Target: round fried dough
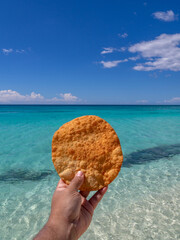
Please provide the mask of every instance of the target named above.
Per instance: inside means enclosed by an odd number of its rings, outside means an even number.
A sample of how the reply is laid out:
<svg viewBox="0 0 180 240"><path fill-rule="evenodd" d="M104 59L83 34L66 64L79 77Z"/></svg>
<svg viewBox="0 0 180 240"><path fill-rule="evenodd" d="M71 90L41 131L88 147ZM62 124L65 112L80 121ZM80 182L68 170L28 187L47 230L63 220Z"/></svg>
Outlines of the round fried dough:
<svg viewBox="0 0 180 240"><path fill-rule="evenodd" d="M76 118L71 121L66 123L59 128L55 133L52 140L52 160L56 170L62 180L67 184L69 184L79 170L83 171L85 175L85 179L83 184L80 188L81 191L92 191L100 189L105 186L109 184L115 179L119 172L123 161L123 156L121 148L120 142L116 133L109 123L103 119L99 117L93 115L89 115Z"/></svg>

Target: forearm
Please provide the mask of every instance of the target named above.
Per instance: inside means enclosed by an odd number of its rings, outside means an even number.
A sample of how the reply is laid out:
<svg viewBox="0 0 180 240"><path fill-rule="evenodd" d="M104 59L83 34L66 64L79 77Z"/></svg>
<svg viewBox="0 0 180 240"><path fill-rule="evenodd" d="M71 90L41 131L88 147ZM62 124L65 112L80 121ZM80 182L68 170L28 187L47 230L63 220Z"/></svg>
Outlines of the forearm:
<svg viewBox="0 0 180 240"><path fill-rule="evenodd" d="M76 240L77 238L75 233L71 227L65 225L61 225L57 226L56 225L51 223L52 222L47 222L46 224L41 230L34 238L33 240Z"/></svg>
<svg viewBox="0 0 180 240"><path fill-rule="evenodd" d="M51 226L49 226L46 224L41 230L34 238L33 240L49 240L53 239L54 240L58 240L60 239L58 235ZM64 240L63 238L62 240Z"/></svg>

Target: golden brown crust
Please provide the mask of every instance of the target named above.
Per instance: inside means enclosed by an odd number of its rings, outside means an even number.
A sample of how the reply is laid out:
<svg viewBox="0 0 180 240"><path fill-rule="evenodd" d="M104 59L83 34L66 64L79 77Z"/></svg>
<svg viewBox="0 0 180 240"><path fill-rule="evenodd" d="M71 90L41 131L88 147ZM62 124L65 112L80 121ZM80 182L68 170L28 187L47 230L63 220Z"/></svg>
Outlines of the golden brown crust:
<svg viewBox="0 0 180 240"><path fill-rule="evenodd" d="M85 175L85 181L79 190L86 191L92 191L100 189L105 186L109 184L115 179L119 172L123 161L123 156L119 140L117 135L112 127L103 119L99 117L92 115L83 116L66 123L57 130L54 135L52 141L52 160L56 170L65 183L69 184L75 175L79 170L83 171Z"/></svg>

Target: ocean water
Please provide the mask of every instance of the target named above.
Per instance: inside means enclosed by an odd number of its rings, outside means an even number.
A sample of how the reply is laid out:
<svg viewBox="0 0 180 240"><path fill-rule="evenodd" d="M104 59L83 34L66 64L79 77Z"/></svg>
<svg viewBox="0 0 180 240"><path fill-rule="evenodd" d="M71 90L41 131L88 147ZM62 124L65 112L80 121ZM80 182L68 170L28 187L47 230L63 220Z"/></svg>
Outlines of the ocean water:
<svg viewBox="0 0 180 240"><path fill-rule="evenodd" d="M64 123L80 116L87 115L97 115L108 121L116 131L120 139L124 156L124 160L120 174L109 187L108 191L96 210L90 227L80 239L91 240L99 239L106 240L148 240L152 239L161 240L180 239L180 115L180 106L0 106L0 240L13 240L32 239L47 221L50 211L51 199L59 178L51 161L51 143L54 132Z"/></svg>

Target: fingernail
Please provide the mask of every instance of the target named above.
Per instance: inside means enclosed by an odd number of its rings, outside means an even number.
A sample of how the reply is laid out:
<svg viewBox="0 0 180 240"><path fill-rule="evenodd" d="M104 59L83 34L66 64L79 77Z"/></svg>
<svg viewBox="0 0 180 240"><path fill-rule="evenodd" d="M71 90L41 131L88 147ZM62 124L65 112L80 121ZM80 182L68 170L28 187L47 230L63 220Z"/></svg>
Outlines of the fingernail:
<svg viewBox="0 0 180 240"><path fill-rule="evenodd" d="M81 177L83 176L83 172L82 171L78 171L76 175L76 176Z"/></svg>
<svg viewBox="0 0 180 240"><path fill-rule="evenodd" d="M108 187L104 187L103 189L102 187L102 193L105 193L107 191Z"/></svg>

